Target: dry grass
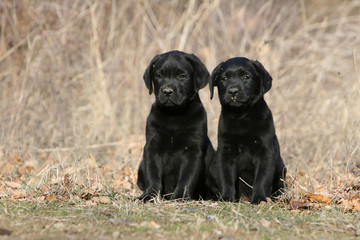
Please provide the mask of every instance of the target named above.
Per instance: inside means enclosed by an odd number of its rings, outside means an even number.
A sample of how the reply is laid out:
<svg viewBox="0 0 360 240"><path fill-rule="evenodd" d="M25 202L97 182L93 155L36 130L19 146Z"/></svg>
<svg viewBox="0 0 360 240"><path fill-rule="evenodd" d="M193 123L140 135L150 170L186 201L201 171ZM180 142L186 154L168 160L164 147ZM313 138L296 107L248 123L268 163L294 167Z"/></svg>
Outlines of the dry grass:
<svg viewBox="0 0 360 240"><path fill-rule="evenodd" d="M119 198L114 200L112 205L101 205L90 207L71 206L67 203L51 204L24 202L16 204L9 202L4 204L0 203L0 213L6 212L6 218L0 220L0 226L7 226L13 230L11 237L15 239L56 239L60 237L67 239L93 239L95 235L97 239L205 239L220 239L224 240L241 239L347 239L356 239L356 230L360 236L360 227L357 222L359 215L344 214L332 208L300 213L291 212L276 205L270 205L250 206L250 204L237 204L206 202L186 203L160 202L156 204L140 204Z"/></svg>
<svg viewBox="0 0 360 240"><path fill-rule="evenodd" d="M347 188L360 185L360 159L360 1L354 0L324 2L320 0L278 1L179 1L173 0L161 2L156 0L112 1L93 0L89 1L0 1L0 164L2 168L1 177L10 181L21 180L36 188L60 182L64 185L64 176L68 173L73 183L90 188L98 181L107 187L120 178L130 184L126 188L132 196L138 193L134 184L134 172L141 158L141 151L144 141L145 120L154 97L149 96L142 79L142 75L147 65L155 54L175 49L193 52L201 58L210 71L221 61L238 55L260 60L273 76L273 87L266 97L273 113L283 159L288 168L290 179L293 183L288 192L290 198L300 198L302 192L325 191L330 194L338 193ZM201 91L201 97L208 113L209 135L216 147L217 122L221 107L216 96L211 102L206 88ZM19 169L24 168L32 173L25 176ZM97 165L104 165L103 169L93 169ZM124 172L131 174L126 178Z"/></svg>

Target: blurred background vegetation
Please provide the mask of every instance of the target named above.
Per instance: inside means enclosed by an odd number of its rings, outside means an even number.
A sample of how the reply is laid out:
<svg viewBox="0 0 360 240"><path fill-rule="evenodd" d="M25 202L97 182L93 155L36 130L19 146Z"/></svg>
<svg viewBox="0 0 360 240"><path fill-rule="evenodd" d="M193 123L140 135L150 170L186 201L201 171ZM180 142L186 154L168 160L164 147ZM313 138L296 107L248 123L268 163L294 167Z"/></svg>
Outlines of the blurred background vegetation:
<svg viewBox="0 0 360 240"><path fill-rule="evenodd" d="M359 175L360 115L360 1L284 0L261 1L237 0L222 1L218 0L161 1L157 0L92 0L86 1L55 0L51 1L33 0L1 0L0 8L0 161L5 161L14 151L21 155L57 151L70 151L79 158L93 154L101 161L111 158L136 168L144 142L145 120L155 96L149 96L142 78L145 68L155 54L175 49L181 50L198 55L211 72L218 63L231 57L242 56L259 60L273 77L273 87L265 97L272 110L283 157L290 174L296 175L299 167L309 174L308 181L325 181L330 184L351 174ZM216 147L217 124L220 108L217 96L210 102L208 87L200 90L202 100L207 110L209 135Z"/></svg>

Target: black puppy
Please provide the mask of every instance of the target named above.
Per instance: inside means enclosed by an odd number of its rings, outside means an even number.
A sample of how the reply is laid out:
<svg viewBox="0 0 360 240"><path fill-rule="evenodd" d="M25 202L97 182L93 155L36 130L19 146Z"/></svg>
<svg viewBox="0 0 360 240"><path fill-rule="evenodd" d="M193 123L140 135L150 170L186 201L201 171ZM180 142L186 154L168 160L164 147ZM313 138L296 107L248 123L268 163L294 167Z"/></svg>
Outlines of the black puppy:
<svg viewBox="0 0 360 240"><path fill-rule="evenodd" d="M145 192L138 198L146 202L159 194L167 199L189 198L196 199L206 193L205 176L205 161L209 162L215 153L207 134L207 120L206 113L198 94L198 90L208 85L210 75L203 63L195 55L177 51L171 51L154 57L145 72L143 77L150 94L155 91L156 100L152 107L146 123L146 143L144 149L143 158L138 171L138 179L137 183L140 189Z"/></svg>
<svg viewBox="0 0 360 240"><path fill-rule="evenodd" d="M287 172L280 154L280 147L275 132L272 114L263 97L266 92L271 88L272 78L260 62L238 57L220 63L213 71L209 82L212 99L214 86L218 87L219 98L222 108L218 129L218 147L216 155L209 168L210 174L208 180L208 185L216 195L220 192L222 200L229 201L237 201L242 197L249 198L254 205L262 201L266 201L266 197L278 195L284 186L283 180Z"/></svg>

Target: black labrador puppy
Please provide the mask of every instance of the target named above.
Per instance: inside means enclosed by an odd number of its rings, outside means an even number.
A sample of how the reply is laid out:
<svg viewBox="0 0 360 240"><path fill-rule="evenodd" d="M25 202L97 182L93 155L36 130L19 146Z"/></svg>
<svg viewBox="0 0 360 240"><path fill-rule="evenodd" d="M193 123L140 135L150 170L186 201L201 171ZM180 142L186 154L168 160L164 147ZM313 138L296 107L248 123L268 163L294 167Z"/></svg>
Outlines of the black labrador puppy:
<svg viewBox="0 0 360 240"><path fill-rule="evenodd" d="M266 201L266 197L278 195L284 186L283 180L287 172L280 154L280 147L276 136L272 114L264 99L264 94L272 87L272 78L260 62L238 57L220 63L213 71L210 80L210 90L212 99L214 86L217 86L220 101L222 108L218 129L218 147L216 155L209 168L208 184L214 194L220 194L220 198L226 201L236 201L243 197L250 199L252 204L256 204L262 201Z"/></svg>
<svg viewBox="0 0 360 240"><path fill-rule="evenodd" d="M139 166L137 184L143 193L138 199L147 201L158 195L162 196L167 199L198 199L206 195L205 172L205 162L209 163L215 153L207 134L207 118L205 110L198 94L199 89L205 87L208 83L210 75L203 63L195 55L177 51L171 51L154 57L145 72L143 77L150 94L154 91L156 100L152 107L146 123L146 142L143 154L143 159Z"/></svg>

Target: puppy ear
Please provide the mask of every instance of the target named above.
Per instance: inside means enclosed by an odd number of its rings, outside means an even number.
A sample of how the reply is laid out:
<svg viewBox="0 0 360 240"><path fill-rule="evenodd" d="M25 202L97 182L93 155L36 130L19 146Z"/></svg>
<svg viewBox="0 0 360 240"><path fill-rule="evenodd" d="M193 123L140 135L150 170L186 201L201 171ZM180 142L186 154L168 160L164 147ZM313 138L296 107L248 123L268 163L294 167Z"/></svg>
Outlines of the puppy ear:
<svg viewBox="0 0 360 240"><path fill-rule="evenodd" d="M214 86L217 86L218 77L222 67L223 62L219 64L213 71L211 75L209 83L210 92L210 96L211 100L213 98Z"/></svg>
<svg viewBox="0 0 360 240"><path fill-rule="evenodd" d="M149 65L146 69L144 73L143 77L145 84L149 91L150 96L151 95L153 91L153 73L155 65L158 60L160 55L156 55L151 61Z"/></svg>
<svg viewBox="0 0 360 240"><path fill-rule="evenodd" d="M260 91L261 95L263 95L270 90L270 89L272 85L272 78L270 74L268 72L263 66L260 62L256 61L253 61L253 62L259 73L260 81Z"/></svg>
<svg viewBox="0 0 360 240"><path fill-rule="evenodd" d="M190 62L194 70L194 86L195 92L197 92L208 84L210 75L206 67L201 61L198 57L193 54L187 54L187 58Z"/></svg>

